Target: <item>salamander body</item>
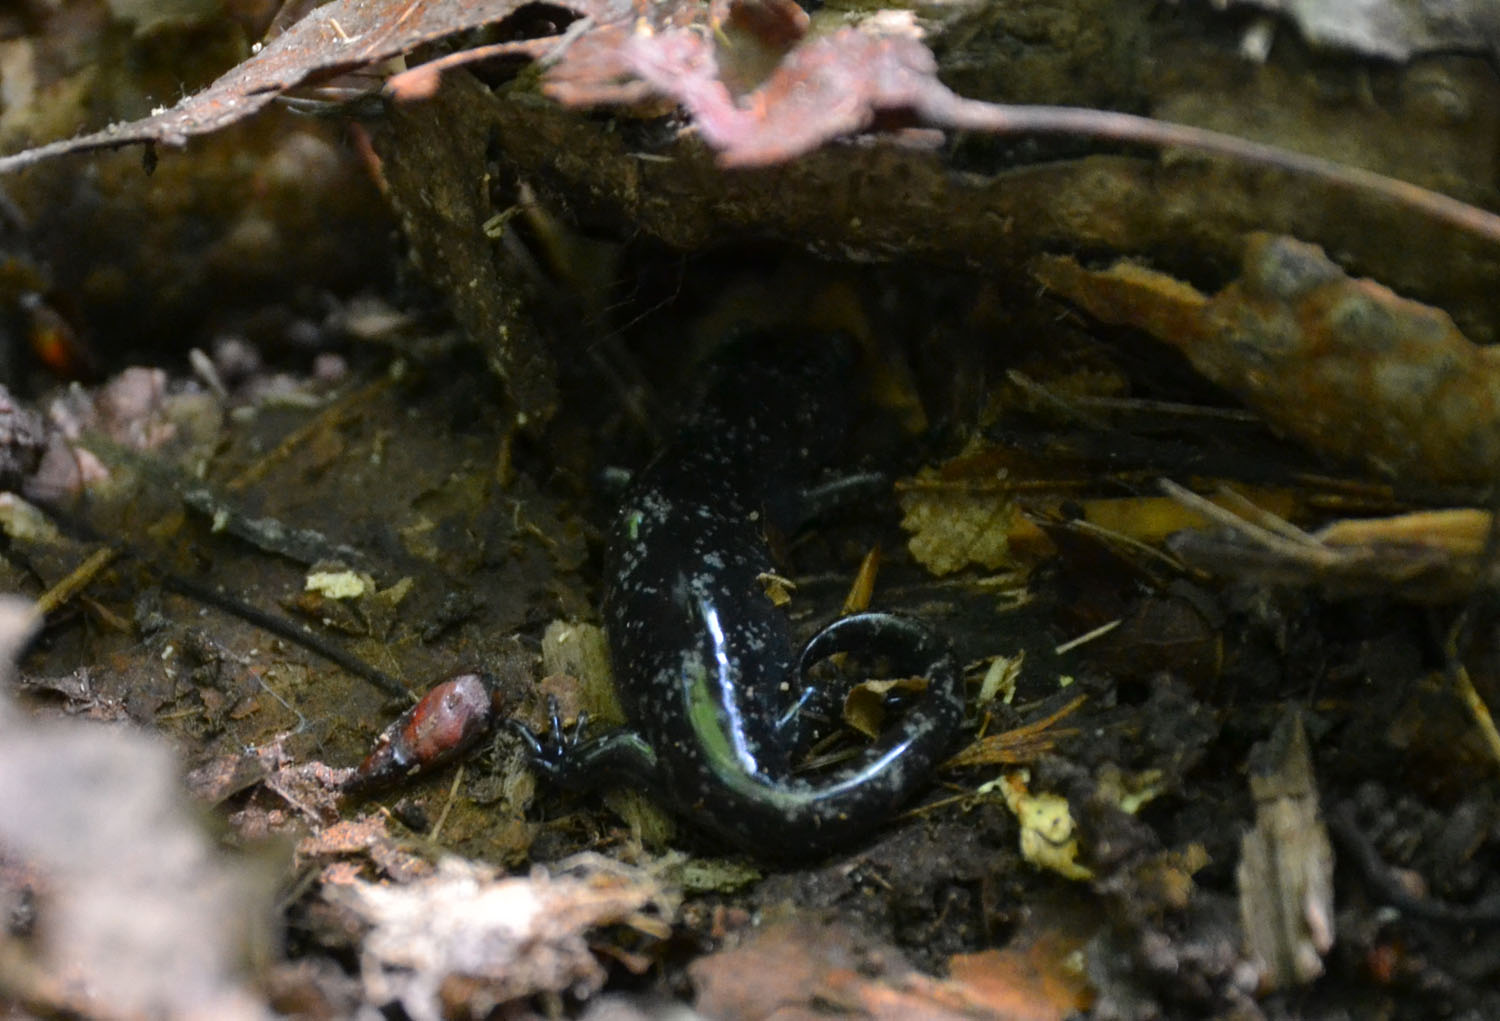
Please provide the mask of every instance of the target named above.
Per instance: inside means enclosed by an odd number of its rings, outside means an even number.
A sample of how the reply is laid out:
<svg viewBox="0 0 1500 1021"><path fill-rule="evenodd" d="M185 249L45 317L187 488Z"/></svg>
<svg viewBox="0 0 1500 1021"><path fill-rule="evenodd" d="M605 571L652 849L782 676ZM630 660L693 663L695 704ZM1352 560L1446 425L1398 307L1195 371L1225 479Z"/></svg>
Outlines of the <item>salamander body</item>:
<svg viewBox="0 0 1500 1021"><path fill-rule="evenodd" d="M744 850L767 857L804 857L824 853L876 826L922 785L950 746L963 716L960 672L948 643L918 621L889 614L865 613L836 620L797 650L785 614L766 593L766 579L774 570L766 535L767 520L789 523L799 495L839 442L847 421L849 352L840 339L814 336L797 345L795 358L765 356L777 343L746 341L718 362L705 399L677 437L633 480L607 541L604 619L617 685L631 727L578 745L532 743L538 766L560 780L577 786L583 773L637 781L689 820ZM926 676L929 685L889 731L840 770L802 778L793 774L794 756L804 750L813 706L836 715L840 699L806 680L808 667L840 651L883 657L897 674Z"/></svg>

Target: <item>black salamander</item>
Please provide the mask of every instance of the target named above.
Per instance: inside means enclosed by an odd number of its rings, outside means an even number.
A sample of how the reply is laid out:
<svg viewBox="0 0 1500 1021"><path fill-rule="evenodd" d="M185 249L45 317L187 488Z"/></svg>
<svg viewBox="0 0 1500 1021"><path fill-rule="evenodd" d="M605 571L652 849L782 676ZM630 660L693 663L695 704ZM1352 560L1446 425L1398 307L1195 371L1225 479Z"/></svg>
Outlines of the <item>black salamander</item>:
<svg viewBox="0 0 1500 1021"><path fill-rule="evenodd" d="M961 673L948 642L915 620L885 613L863 613L836 620L795 650L787 618L766 593L766 576L774 570L764 525L794 523L797 495L841 442L846 427L851 356L843 338L816 335L795 346L761 337L741 342L719 359L705 400L677 437L633 480L607 543L604 618L619 694L632 727L582 742L567 741L555 720L551 740L543 744L525 732L538 770L570 788L625 782L638 783L690 822L750 853L775 859L824 854L876 827L923 785L952 744L963 714ZM806 676L814 664L842 652L885 658L893 676L926 676L930 683L886 733L839 770L804 778L793 774L794 757L805 750L813 706L837 718L842 692L826 692ZM793 357L766 358L780 348Z"/></svg>

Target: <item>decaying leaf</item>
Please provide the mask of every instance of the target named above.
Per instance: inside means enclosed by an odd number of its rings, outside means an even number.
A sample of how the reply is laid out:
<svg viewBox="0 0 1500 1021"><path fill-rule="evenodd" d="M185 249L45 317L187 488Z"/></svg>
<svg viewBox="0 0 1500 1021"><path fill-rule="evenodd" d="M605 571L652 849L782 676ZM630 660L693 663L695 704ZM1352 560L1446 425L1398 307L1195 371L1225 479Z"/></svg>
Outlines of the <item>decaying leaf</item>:
<svg viewBox="0 0 1500 1021"><path fill-rule="evenodd" d="M717 49L728 30L744 30L746 19L733 17L735 4L656 4L641 14L620 0L576 0L559 8L579 18L565 33L476 48L473 59L509 54L554 62L545 88L568 105L636 105L663 98L681 103L725 166L766 165L806 153L831 139L887 123L995 134L1039 133L1192 150L1319 179L1337 188L1376 195L1477 236L1500 240L1500 216L1413 184L1214 131L1118 112L1069 107L1003 105L964 98L950 90L937 75L936 60L909 19L876 16L821 36L808 36L784 53L760 84L742 96L734 93L746 83L732 46ZM521 7L515 0L447 4L434 0L337 0L313 11L200 93L140 121L0 158L0 174L64 153L141 142L174 144L247 116L289 89L320 76L373 65L445 36L495 23ZM472 59L469 54L453 54L407 72L400 96L417 99L433 94L433 71ZM773 55L795 34L757 23L749 33Z"/></svg>
<svg viewBox="0 0 1500 1021"><path fill-rule="evenodd" d="M405 847L389 834L386 816L379 814L371 814L360 818L336 822L319 830L300 841L296 852L302 860L331 858L338 859L337 864L347 866L350 856L365 856L383 874L399 882L412 882L432 874L432 865Z"/></svg>
<svg viewBox="0 0 1500 1021"><path fill-rule="evenodd" d="M519 0L470 0L461 4L433 0L338 0L313 10L250 57L203 90L141 120L0 157L0 174L67 153L115 147L132 143L158 143L180 147L190 137L215 131L259 111L281 94L318 76L365 67L445 36L502 19L520 6Z"/></svg>
<svg viewBox="0 0 1500 1021"><path fill-rule="evenodd" d="M1007 1021L1059 1021L1088 1009L1094 996L1081 970L1081 942L1062 927L1043 929L1033 923L1031 933L1023 933L1004 948L953 957L949 965L951 984L964 987L971 998L997 1010L1004 1009Z"/></svg>
<svg viewBox="0 0 1500 1021"><path fill-rule="evenodd" d="M893 694L918 696L928 688L930 683L925 677L867 679L853 686L844 700L843 719L846 724L872 740L878 739L886 724L886 699Z"/></svg>
<svg viewBox="0 0 1500 1021"><path fill-rule="evenodd" d="M569 49L547 77L546 92L560 101L578 107L639 98L640 92L622 91L621 81L640 81L653 93L670 97L692 113L697 128L728 166L765 165L806 152L827 140L869 128L879 111L917 108L935 93L948 94L936 80L936 62L927 47L914 37L873 34L849 27L808 41L790 52L766 81L745 98L737 100L721 78L714 35L705 31L709 14L706 4L693 22L684 23L680 14L658 30L644 32L632 23L589 34Z"/></svg>
<svg viewBox="0 0 1500 1021"><path fill-rule="evenodd" d="M939 1021L1056 1021L1088 1006L1089 989L1069 959L1074 948L1063 934L1045 935L1012 948L954 959L951 979L931 979L913 970L896 948L875 943L849 928L803 917L768 926L737 948L697 959L688 970L698 990L697 1009L708 1018L773 1018L802 1021L834 1015L883 1021L916 1018Z"/></svg>
<svg viewBox="0 0 1500 1021"><path fill-rule="evenodd" d="M1093 872L1077 860L1080 852L1076 826L1067 798L1051 793L1033 793L1030 789L1030 775L1028 770L1016 770L993 782L1021 826L1020 843L1023 856L1033 864L1075 881L1092 878Z"/></svg>
<svg viewBox="0 0 1500 1021"><path fill-rule="evenodd" d="M603 858L577 859L575 870L551 875L538 871L527 877L505 877L495 869L456 858L442 859L434 875L403 885L381 885L350 877L324 887L324 896L352 912L371 927L361 946L361 973L370 1002L378 1004L398 1003L415 1021L432 1021L449 1015L447 996L451 989L464 988L464 999L482 1016L491 1006L543 992L584 994L601 988L606 973L589 946L589 930L607 924L626 924L655 937L666 934L660 917L673 911L671 900L646 874Z"/></svg>
<svg viewBox="0 0 1500 1021"><path fill-rule="evenodd" d="M952 479L952 465L925 469L914 479L898 483L897 492L903 514L902 526L910 535L908 546L913 557L935 575L949 574L973 563L993 571L1012 565L1011 536L1020 519L1012 490L1003 477L993 476L989 480Z"/></svg>
<svg viewBox="0 0 1500 1021"><path fill-rule="evenodd" d="M1093 273L1066 256L1042 259L1037 278L1106 322L1135 325L1181 351L1202 375L1232 391L1276 429L1331 457L1360 461L1385 475L1438 481L1485 483L1500 473L1500 352L1470 343L1445 312L1400 297L1372 280L1350 278L1318 247L1285 237L1254 233L1245 251L1242 277L1211 298L1170 277L1127 263Z"/></svg>
<svg viewBox="0 0 1500 1021"><path fill-rule="evenodd" d="M279 799L283 817L280 827L268 825L252 834L243 828L257 813L235 813L242 837L265 836L268 831L296 824L299 820L318 825L336 818L338 790L353 771L347 768L331 767L316 761L299 761L288 752L284 736L234 753L218 756L194 769L184 778L187 789L197 800L217 805L259 784Z"/></svg>
<svg viewBox="0 0 1500 1021"><path fill-rule="evenodd" d="M589 20L584 30L563 49L548 79L547 92L568 105L632 104L658 95L674 99L693 113L706 140L723 151L726 164L747 165L775 162L806 151L828 139L869 127L879 110L915 108L932 96L952 95L937 81L932 54L915 38L845 29L795 48L746 102L737 101L721 76L716 43L735 10L728 5L656 5L640 20L631 6L615 0L575 0L563 8ZM254 113L281 94L318 77L372 65L448 35L497 22L521 7L519 0L444 3L433 0L337 0L312 11L206 89L144 119L0 158L0 174L66 153L145 142L180 146L190 136L211 132ZM415 97L429 90L408 85L401 91ZM514 52L535 55L534 45Z"/></svg>

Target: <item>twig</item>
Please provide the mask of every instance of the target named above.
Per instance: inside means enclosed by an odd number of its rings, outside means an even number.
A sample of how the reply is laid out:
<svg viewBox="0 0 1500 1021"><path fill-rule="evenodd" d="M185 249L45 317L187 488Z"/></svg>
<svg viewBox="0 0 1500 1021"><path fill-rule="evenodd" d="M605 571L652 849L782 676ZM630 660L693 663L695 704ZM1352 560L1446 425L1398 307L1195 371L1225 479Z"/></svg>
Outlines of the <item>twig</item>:
<svg viewBox="0 0 1500 1021"><path fill-rule="evenodd" d="M387 694L413 702L417 699L412 691L402 683L341 648L325 641L284 618L275 616L207 586L170 573L164 573L160 580L164 588L234 615L267 632L303 647L372 684Z"/></svg>
<svg viewBox="0 0 1500 1021"><path fill-rule="evenodd" d="M442 808L427 837L428 841L436 842L457 796L458 790L464 776L464 767L461 762L455 772Z"/></svg>
<svg viewBox="0 0 1500 1021"><path fill-rule="evenodd" d="M97 550L76 567L66 576L38 597L35 608L44 617L66 603L75 595L92 582L95 577L119 555L119 549L107 546Z"/></svg>

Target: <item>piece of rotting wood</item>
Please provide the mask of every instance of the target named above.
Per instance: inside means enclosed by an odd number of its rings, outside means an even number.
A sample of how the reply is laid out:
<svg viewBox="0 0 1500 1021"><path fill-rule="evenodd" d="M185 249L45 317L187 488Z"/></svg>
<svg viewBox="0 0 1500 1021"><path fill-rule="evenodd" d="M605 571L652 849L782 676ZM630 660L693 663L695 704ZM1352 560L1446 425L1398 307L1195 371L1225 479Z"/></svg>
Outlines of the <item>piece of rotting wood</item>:
<svg viewBox="0 0 1500 1021"><path fill-rule="evenodd" d="M1242 855L1236 874L1247 955L1256 972L1257 986L1262 993L1309 983L1324 972L1323 958L1334 943L1333 882L1334 855L1320 812L1318 793L1301 716L1294 709L1277 726L1269 739L1252 750L1250 784L1256 804L1256 824L1242 839Z"/></svg>

